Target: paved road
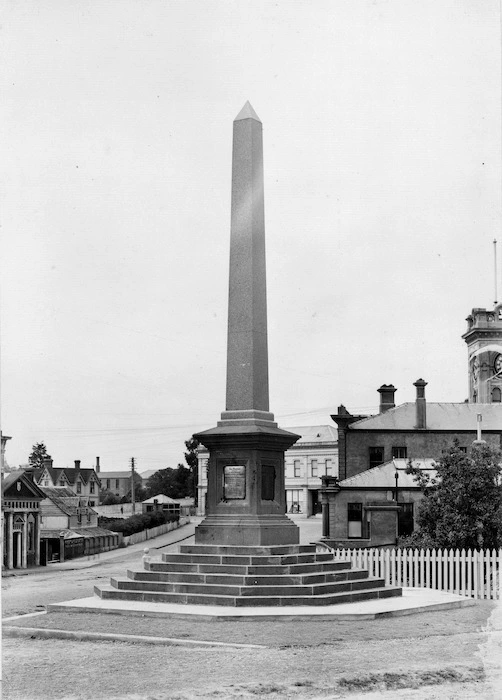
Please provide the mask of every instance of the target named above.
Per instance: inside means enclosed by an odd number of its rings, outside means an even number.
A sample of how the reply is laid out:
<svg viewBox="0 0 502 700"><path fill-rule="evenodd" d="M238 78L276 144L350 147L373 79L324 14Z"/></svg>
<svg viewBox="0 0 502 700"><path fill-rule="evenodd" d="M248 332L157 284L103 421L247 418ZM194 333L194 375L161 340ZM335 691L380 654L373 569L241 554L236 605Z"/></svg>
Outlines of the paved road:
<svg viewBox="0 0 502 700"><path fill-rule="evenodd" d="M92 596L95 584L107 582L113 576L124 576L127 568L140 568L145 547L165 551L176 547L178 542L190 542L199 519L193 519L191 523L157 538L133 546L59 564L53 564L35 569L24 575L8 576L2 578L2 617L10 617L44 610L48 604ZM321 532L321 517L294 520L300 528L301 542L306 544L319 539Z"/></svg>

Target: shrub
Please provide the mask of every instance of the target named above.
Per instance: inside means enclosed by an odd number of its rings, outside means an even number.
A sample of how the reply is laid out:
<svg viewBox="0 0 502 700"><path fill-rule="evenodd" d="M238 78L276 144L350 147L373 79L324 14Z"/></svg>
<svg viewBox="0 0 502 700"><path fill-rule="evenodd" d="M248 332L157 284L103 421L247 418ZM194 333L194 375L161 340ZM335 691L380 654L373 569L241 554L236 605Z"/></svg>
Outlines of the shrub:
<svg viewBox="0 0 502 700"><path fill-rule="evenodd" d="M137 514L125 519L115 519L101 517L98 522L104 527L115 532L121 532L124 536L128 536L144 530L153 528L168 522L179 521L179 515L167 514L161 511L155 511L151 513Z"/></svg>

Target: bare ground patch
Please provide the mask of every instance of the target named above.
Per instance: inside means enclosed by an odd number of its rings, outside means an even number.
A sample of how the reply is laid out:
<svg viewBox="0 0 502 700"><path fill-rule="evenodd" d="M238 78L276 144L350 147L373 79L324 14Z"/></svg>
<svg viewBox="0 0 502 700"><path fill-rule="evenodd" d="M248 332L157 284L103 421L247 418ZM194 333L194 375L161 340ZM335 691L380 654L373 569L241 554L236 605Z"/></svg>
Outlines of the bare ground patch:
<svg viewBox="0 0 502 700"><path fill-rule="evenodd" d="M44 629L59 629L84 632L101 632L130 635L161 637L244 644L248 643L287 648L328 645L335 647L347 641L351 642L376 640L418 638L436 636L447 636L481 631L495 606L494 601L477 601L476 605L465 608L423 613L393 618L382 618L366 621L309 621L301 620L269 621L181 620L173 618L131 617L121 615L94 613L64 613L56 612L38 616L22 618L4 624L8 626L25 627L38 627Z"/></svg>

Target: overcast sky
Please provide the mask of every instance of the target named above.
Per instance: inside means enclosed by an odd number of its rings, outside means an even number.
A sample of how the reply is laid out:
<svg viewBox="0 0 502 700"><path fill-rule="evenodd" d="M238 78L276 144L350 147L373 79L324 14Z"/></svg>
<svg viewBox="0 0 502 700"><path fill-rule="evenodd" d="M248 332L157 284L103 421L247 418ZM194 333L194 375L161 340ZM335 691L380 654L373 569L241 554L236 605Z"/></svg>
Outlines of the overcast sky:
<svg viewBox="0 0 502 700"><path fill-rule="evenodd" d="M263 122L269 330L270 406L282 427L329 423L339 403L357 412L377 411L381 383L395 384L397 404L415 399L414 380L424 377L428 401L463 401L467 395L467 351L462 337L471 308L494 305L493 238L501 238L501 55L499 0L289 0L285 1L201 0L4 0L2 7L1 75L2 301L2 430L12 437L5 455L11 466L26 462L33 442L44 441L57 466L92 466L99 454L103 470L124 470L134 455L139 471L176 465L183 460L184 441L195 431L213 427L224 409L232 121L248 99Z"/></svg>

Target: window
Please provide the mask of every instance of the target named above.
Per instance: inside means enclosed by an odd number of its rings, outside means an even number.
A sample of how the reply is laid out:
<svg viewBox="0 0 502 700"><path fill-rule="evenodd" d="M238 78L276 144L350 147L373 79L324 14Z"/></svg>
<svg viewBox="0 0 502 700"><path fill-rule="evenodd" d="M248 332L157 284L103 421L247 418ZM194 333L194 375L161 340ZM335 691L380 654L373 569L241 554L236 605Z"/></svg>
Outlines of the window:
<svg viewBox="0 0 502 700"><path fill-rule="evenodd" d="M94 507L95 505L95 501L89 501L89 503L90 507Z"/></svg>
<svg viewBox="0 0 502 700"><path fill-rule="evenodd" d="M408 536L412 534L414 527L414 518L413 520L414 504L412 503L400 503L400 509L398 513L398 536Z"/></svg>
<svg viewBox="0 0 502 700"><path fill-rule="evenodd" d="M91 513L89 509L87 512L87 521L88 523L91 522Z"/></svg>
<svg viewBox="0 0 502 700"><path fill-rule="evenodd" d="M392 449L392 458L403 459L407 458L407 447L405 446L393 446Z"/></svg>
<svg viewBox="0 0 502 700"><path fill-rule="evenodd" d="M301 476L300 471L300 460L294 460L294 477L298 477L297 478Z"/></svg>
<svg viewBox="0 0 502 700"><path fill-rule="evenodd" d="M327 475L331 475L332 473L332 460L330 459L326 459L325 462L325 474Z"/></svg>
<svg viewBox="0 0 502 700"><path fill-rule="evenodd" d="M110 489L110 479L107 479L106 482L106 489Z"/></svg>
<svg viewBox="0 0 502 700"><path fill-rule="evenodd" d="M475 390L473 393L473 403L477 403L477 393Z"/></svg>
<svg viewBox="0 0 502 700"><path fill-rule="evenodd" d="M362 538L362 503L347 503L348 513L348 538Z"/></svg>
<svg viewBox="0 0 502 700"><path fill-rule="evenodd" d="M95 484L92 480L90 483L90 493L93 494L95 493Z"/></svg>
<svg viewBox="0 0 502 700"><path fill-rule="evenodd" d="M378 447L369 447L369 468L376 467L384 462L384 449L383 445Z"/></svg>
<svg viewBox="0 0 502 700"><path fill-rule="evenodd" d="M286 491L287 509L287 513L301 513L301 497L302 491L298 489L289 489Z"/></svg>
<svg viewBox="0 0 502 700"><path fill-rule="evenodd" d="M116 479L116 484L115 488L118 489L119 489L120 483L119 479Z"/></svg>
<svg viewBox="0 0 502 700"><path fill-rule="evenodd" d="M81 509L78 509L78 522L81 523L82 521L82 513Z"/></svg>
<svg viewBox="0 0 502 700"><path fill-rule="evenodd" d="M312 459L311 462L311 475L312 477L316 477L318 474L318 466L317 461L316 459Z"/></svg>
<svg viewBox="0 0 502 700"><path fill-rule="evenodd" d="M77 494L81 494L82 488L81 482L77 482L76 486L76 490Z"/></svg>
<svg viewBox="0 0 502 700"><path fill-rule="evenodd" d="M501 390L499 387L495 387L492 391L491 394L492 402L495 403L500 403L502 399Z"/></svg>

